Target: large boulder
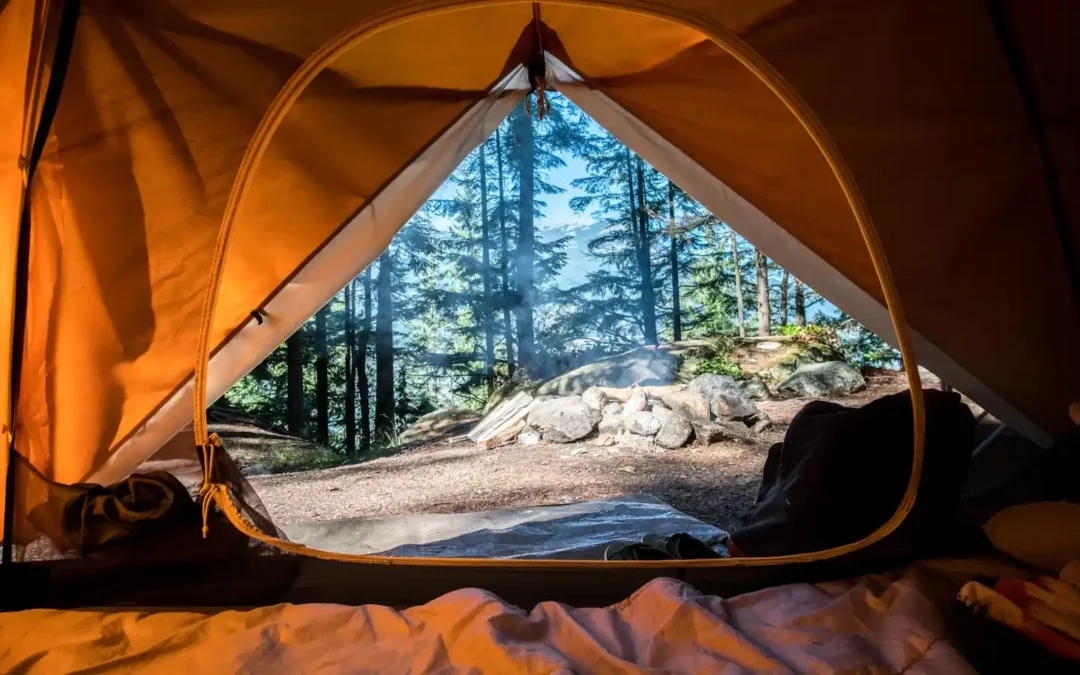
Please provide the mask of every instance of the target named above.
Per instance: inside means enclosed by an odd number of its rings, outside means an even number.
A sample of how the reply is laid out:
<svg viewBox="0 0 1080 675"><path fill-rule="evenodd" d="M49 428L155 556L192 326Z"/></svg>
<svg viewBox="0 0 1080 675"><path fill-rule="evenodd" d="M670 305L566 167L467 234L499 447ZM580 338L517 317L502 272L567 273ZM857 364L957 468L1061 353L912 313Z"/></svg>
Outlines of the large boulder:
<svg viewBox="0 0 1080 675"><path fill-rule="evenodd" d="M591 387L607 387L620 388L638 384L667 384L674 381L678 365L678 352L674 345L649 346L637 348L621 354L605 357L579 367L542 384L536 392L540 395L560 395L581 394Z"/></svg>
<svg viewBox="0 0 1080 675"><path fill-rule="evenodd" d="M608 401L608 397L604 393L599 387L591 387L582 393L582 398L585 403L591 407L598 410L602 410Z"/></svg>
<svg viewBox="0 0 1080 675"><path fill-rule="evenodd" d="M689 442L694 432L691 422L677 413L672 412L663 421L661 427L655 437L655 442L658 446L669 449L680 448Z"/></svg>
<svg viewBox="0 0 1080 675"><path fill-rule="evenodd" d="M807 365L837 361L844 361L843 354L831 346L821 342L809 342L793 341L784 344L774 363L762 375L766 381L774 385L783 382L797 370Z"/></svg>
<svg viewBox="0 0 1080 675"><path fill-rule="evenodd" d="M708 401L714 416L718 418L742 420L749 420L757 417L759 411L757 407L744 392L741 381L728 376L715 374L698 375L688 386L688 391L699 393Z"/></svg>
<svg viewBox="0 0 1080 675"><path fill-rule="evenodd" d="M788 378L777 387L778 393L806 398L824 398L851 394L866 388L866 381L858 371L846 363L837 361L807 364L799 368Z"/></svg>
<svg viewBox="0 0 1080 675"><path fill-rule="evenodd" d="M705 445L728 441L749 441L753 439L749 429L742 424L725 422L696 422L692 423L694 429L695 443Z"/></svg>
<svg viewBox="0 0 1080 675"><path fill-rule="evenodd" d="M569 396L565 397L537 399L527 417L529 426L540 431L544 439L551 442L562 443L572 442L586 437L596 429L602 418L602 413L585 403L580 396Z"/></svg>
<svg viewBox="0 0 1080 675"><path fill-rule="evenodd" d="M707 421L711 420L712 414L710 401L698 390L684 389L684 390L671 392L663 397L663 402L674 411L689 419Z"/></svg>
<svg viewBox="0 0 1080 675"><path fill-rule="evenodd" d="M641 436L655 436L660 430L663 424L661 420L658 416L650 412L640 411L638 412L629 412L625 414L623 422L623 427L627 432Z"/></svg>
<svg viewBox="0 0 1080 675"><path fill-rule="evenodd" d="M700 393L710 400L716 400L721 394L741 397L749 399L765 399L769 398L770 393L767 387L759 380L755 378L739 379L726 375L714 374L704 374L696 377L688 384L688 389Z"/></svg>

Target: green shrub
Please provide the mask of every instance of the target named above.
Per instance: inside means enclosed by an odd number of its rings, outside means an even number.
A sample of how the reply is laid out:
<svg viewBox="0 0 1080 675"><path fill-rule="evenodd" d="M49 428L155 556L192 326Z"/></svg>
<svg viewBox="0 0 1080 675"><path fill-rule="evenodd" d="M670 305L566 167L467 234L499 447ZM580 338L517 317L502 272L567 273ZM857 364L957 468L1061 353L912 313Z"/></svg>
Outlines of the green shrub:
<svg viewBox="0 0 1080 675"><path fill-rule="evenodd" d="M720 354L713 357L701 360L697 368L697 374L712 374L725 375L740 379L744 376L741 367L736 363L731 361L728 354Z"/></svg>

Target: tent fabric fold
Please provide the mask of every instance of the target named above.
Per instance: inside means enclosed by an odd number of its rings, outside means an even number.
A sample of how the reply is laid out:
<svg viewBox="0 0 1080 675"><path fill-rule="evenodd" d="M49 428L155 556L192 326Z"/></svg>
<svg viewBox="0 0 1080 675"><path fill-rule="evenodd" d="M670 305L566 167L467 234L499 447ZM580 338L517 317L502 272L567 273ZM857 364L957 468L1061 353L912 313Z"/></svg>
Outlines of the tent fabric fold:
<svg viewBox="0 0 1080 675"><path fill-rule="evenodd" d="M62 483L120 480L190 422L191 382L208 271L226 199L249 142L274 96L310 55L354 25L370 30L305 89L272 139L236 223L212 327L209 397L219 396L386 247L396 231L525 91L517 70L533 3L465 0L374 0L358 3L220 0L84 0L64 89L32 190L31 259L16 446L45 476ZM859 227L829 166L798 120L763 82L705 34L726 30L757 52L812 110L848 165L879 233L922 356L991 412L1043 444L1070 427L1067 405L1080 397L1080 320L1073 308L1038 145L984 2L796 0L608 0L540 4L544 46L579 82L563 81L565 93L603 102L612 118L640 129L634 148L753 240L846 310L886 335L882 294ZM1075 238L1080 201L1080 98L1075 94L1080 24L1068 2L1006 2L1045 120ZM0 68L0 350L9 347L23 139L29 59L42 44L32 25L45 0L9 0L0 11L5 57ZM255 309L268 318L261 327L249 319ZM24 512L34 495L20 495L19 510Z"/></svg>

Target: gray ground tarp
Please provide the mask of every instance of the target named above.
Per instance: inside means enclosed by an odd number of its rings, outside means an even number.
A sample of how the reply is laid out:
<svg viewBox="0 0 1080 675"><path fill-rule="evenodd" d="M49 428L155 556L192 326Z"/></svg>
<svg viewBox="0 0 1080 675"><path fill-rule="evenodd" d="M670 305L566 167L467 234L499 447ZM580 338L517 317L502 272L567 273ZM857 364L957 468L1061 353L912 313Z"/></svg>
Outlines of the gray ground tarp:
<svg viewBox="0 0 1080 675"><path fill-rule="evenodd" d="M285 533L293 541L315 548L342 553L430 557L602 559L605 546L615 541L638 541L647 533L673 534L685 531L724 553L725 531L694 518L649 495L633 494L610 499L555 506L548 506L454 514L432 514L373 517L283 526Z"/></svg>

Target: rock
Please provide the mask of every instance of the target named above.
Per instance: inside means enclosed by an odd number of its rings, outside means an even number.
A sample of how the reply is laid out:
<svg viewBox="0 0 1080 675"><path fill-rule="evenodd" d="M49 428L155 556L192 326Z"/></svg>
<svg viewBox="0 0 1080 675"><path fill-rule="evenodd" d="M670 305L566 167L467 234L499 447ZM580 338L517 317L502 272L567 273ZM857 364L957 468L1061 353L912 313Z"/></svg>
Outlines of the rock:
<svg viewBox="0 0 1080 675"><path fill-rule="evenodd" d="M520 432L517 438L518 443L525 446L531 446L539 444L541 440L541 433L531 427L527 427Z"/></svg>
<svg viewBox="0 0 1080 675"><path fill-rule="evenodd" d="M635 387L630 396L623 406L624 415L634 412L646 411L648 405L648 398L646 393L639 387Z"/></svg>
<svg viewBox="0 0 1080 675"><path fill-rule="evenodd" d="M480 420L481 416L475 411L458 408L444 408L424 415L418 419L403 432L400 439L400 445L406 445L424 443L430 443L448 435L464 433L474 424Z"/></svg>
<svg viewBox="0 0 1080 675"><path fill-rule="evenodd" d="M679 448L688 443L695 430L689 420L679 415L672 413L663 423L655 439L656 445L669 449L674 449Z"/></svg>
<svg viewBox="0 0 1080 675"><path fill-rule="evenodd" d="M643 436L631 433L624 430L616 438L616 445L626 449L653 451L655 446L652 436Z"/></svg>
<svg viewBox="0 0 1080 675"><path fill-rule="evenodd" d="M619 412L617 413L604 413L598 427L598 431L602 434L609 434L613 435L618 433L622 429L623 419L623 414Z"/></svg>
<svg viewBox="0 0 1080 675"><path fill-rule="evenodd" d="M747 422L759 418L760 412L756 405L743 396L737 395L720 394L712 403L712 411L717 418L730 419Z"/></svg>
<svg viewBox="0 0 1080 675"><path fill-rule="evenodd" d="M692 425L694 430L695 444L704 445L733 440L747 441L751 440L750 431L740 424L716 422L701 422L693 421Z"/></svg>
<svg viewBox="0 0 1080 675"><path fill-rule="evenodd" d="M776 388L779 393L802 397L817 398L848 395L866 388L866 382L862 375L848 364L837 361L809 364L799 368L787 379Z"/></svg>
<svg viewBox="0 0 1080 675"><path fill-rule="evenodd" d="M629 412L624 415L623 426L625 431L635 435L648 437L655 436L660 430L662 423L654 414L647 412Z"/></svg>
<svg viewBox="0 0 1080 675"><path fill-rule="evenodd" d="M591 407L598 410L602 410L607 402L607 397L598 387L591 387L581 394L582 400Z"/></svg>
<svg viewBox="0 0 1080 675"><path fill-rule="evenodd" d="M536 401L532 406L527 418L529 426L539 429L544 440L559 443L565 443L575 441L587 436L595 430L602 417L601 413L586 404L580 396L569 396Z"/></svg>
<svg viewBox="0 0 1080 675"><path fill-rule="evenodd" d="M621 354L605 357L579 367L542 384L536 393L543 395L557 395L580 394L591 387L625 387L641 383L653 383L666 384L674 381L678 365L678 345L652 345L637 348Z"/></svg>
<svg viewBox="0 0 1080 675"><path fill-rule="evenodd" d="M737 381L745 396L750 399L755 400L767 400L771 398L772 394L766 384L755 375L747 378Z"/></svg>
<svg viewBox="0 0 1080 675"><path fill-rule="evenodd" d="M600 433L595 440L595 445L602 447L607 447L615 445L616 441L616 437L615 434L609 433Z"/></svg>
<svg viewBox="0 0 1080 675"><path fill-rule="evenodd" d="M844 360L842 353L830 346L820 342L793 342L785 344L785 349L788 353L777 359L767 371L762 374L767 381L773 384L780 383L792 375L797 369L810 364Z"/></svg>
<svg viewBox="0 0 1080 675"><path fill-rule="evenodd" d="M258 464L254 464L242 469L241 473L245 476L253 476L270 475L272 472L265 466Z"/></svg>
<svg viewBox="0 0 1080 675"><path fill-rule="evenodd" d="M617 401L613 401L608 403L603 407L602 411L605 416L610 415L621 415L623 411L623 407L621 403Z"/></svg>
<svg viewBox="0 0 1080 675"><path fill-rule="evenodd" d="M663 423L673 415L673 411L666 407L654 403L651 407L650 412L654 417Z"/></svg>
<svg viewBox="0 0 1080 675"><path fill-rule="evenodd" d="M664 402L674 411L689 419L696 420L709 421L712 417L710 402L697 390L686 389L682 391L673 392L664 397Z"/></svg>
<svg viewBox="0 0 1080 675"><path fill-rule="evenodd" d="M754 378L739 380L726 375L712 374L704 374L696 377L688 386L688 390L697 391L711 402L716 400L721 394L757 399L764 399L769 397L768 388L759 380Z"/></svg>
<svg viewBox="0 0 1080 675"><path fill-rule="evenodd" d="M781 348L781 343L774 341L761 341L763 342L758 342L754 345L754 349L761 351L774 351Z"/></svg>

